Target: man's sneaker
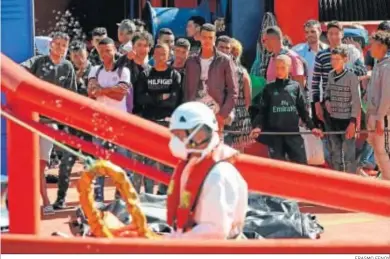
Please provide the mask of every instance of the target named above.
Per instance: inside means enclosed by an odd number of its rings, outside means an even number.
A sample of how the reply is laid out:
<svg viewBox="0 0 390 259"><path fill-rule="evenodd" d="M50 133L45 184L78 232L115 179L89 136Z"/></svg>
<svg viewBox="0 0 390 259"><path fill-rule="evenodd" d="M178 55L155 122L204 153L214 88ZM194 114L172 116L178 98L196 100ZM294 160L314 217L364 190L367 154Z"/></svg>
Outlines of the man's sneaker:
<svg viewBox="0 0 390 259"><path fill-rule="evenodd" d="M357 172L357 174L362 176L364 177L379 178L381 173L379 171L368 169L362 167L358 167Z"/></svg>
<svg viewBox="0 0 390 259"><path fill-rule="evenodd" d="M53 215L55 212L52 205L48 205L48 206L43 207L43 215Z"/></svg>
<svg viewBox="0 0 390 259"><path fill-rule="evenodd" d="M63 210L67 208L64 202L60 202L56 201L52 206L54 210Z"/></svg>
<svg viewBox="0 0 390 259"><path fill-rule="evenodd" d="M104 203L105 202L100 201L96 201L95 204L95 208L99 210L103 210L106 206Z"/></svg>
<svg viewBox="0 0 390 259"><path fill-rule="evenodd" d="M358 167L357 170L357 175L362 175L360 176L368 177L369 176L365 171L363 167Z"/></svg>

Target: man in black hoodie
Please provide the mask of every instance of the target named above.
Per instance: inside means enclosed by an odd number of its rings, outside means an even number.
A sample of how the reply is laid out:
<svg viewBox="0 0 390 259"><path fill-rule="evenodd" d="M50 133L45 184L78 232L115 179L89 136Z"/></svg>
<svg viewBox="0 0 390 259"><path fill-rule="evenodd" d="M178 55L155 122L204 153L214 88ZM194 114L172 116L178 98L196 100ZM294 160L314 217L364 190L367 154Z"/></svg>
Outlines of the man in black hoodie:
<svg viewBox="0 0 390 259"><path fill-rule="evenodd" d="M259 141L269 145L269 156L274 159L285 160L287 155L292 162L306 164L307 162L303 139L300 135L273 135L271 136L261 135L261 131L276 132L299 132L299 120L301 119L307 128L311 129L313 134L317 136L322 136L322 131L316 128L310 118L305 106L305 100L298 82L289 79L289 74L291 63L291 58L286 55L280 55L276 58L275 69L277 79L266 85L259 104L259 111L253 123L254 128L251 134L254 137L258 137L260 134Z"/></svg>
<svg viewBox="0 0 390 259"><path fill-rule="evenodd" d="M181 77L180 73L167 64L170 50L167 44L156 44L153 56L155 63L153 68L144 70L140 75L140 77L135 88L137 99L136 98L137 105L143 107L141 114L144 119L150 120L167 127L169 123L169 119L176 107L180 104L181 92ZM149 159L146 159L146 163L150 165L155 165L163 171L169 173L173 172L172 168L167 167ZM160 185L159 190L159 194L166 194L167 188L168 187ZM145 191L150 193L154 191L147 186Z"/></svg>

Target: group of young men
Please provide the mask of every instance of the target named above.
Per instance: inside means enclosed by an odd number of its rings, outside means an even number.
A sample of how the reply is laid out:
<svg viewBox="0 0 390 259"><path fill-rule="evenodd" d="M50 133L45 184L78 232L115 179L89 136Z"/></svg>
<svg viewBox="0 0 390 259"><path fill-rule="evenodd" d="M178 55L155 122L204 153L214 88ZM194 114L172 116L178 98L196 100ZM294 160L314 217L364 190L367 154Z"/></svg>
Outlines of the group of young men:
<svg viewBox="0 0 390 259"><path fill-rule="evenodd" d="M307 163L302 136L288 136L278 135L277 132L299 132L298 126L304 125L313 131L314 135L322 136L323 132L330 131L346 132L344 134L334 134L324 137L325 150L328 154L327 159L329 166L335 170L365 174L363 169L378 169L382 174L382 179L390 180L390 167L388 136L388 117L390 110L388 66L389 58L390 23L386 21L380 24L376 33L371 36L371 46L364 64L364 54L360 45L351 39L347 39L348 44L344 43L343 27L339 22L335 21L327 23L327 33L328 46L321 42L320 38L322 33L321 25L318 21L310 20L304 26L307 42L297 45L291 49L283 46L283 35L279 28L275 27L266 28L262 36L262 44L271 55L266 72L267 85L262 94L258 107L257 117L253 123L254 129L251 134L256 137L260 134L257 140L269 146L269 154L271 158L294 161L300 163ZM370 130L359 159L356 158L356 132L365 129ZM261 136L261 131L268 131L275 132L274 136Z"/></svg>
<svg viewBox="0 0 390 259"><path fill-rule="evenodd" d="M107 36L105 28L96 28L92 33L92 49L89 54L84 42L70 42L69 37L63 33L53 34L49 55L35 57L21 64L31 72L44 80L94 99L101 104L123 112L131 113L169 128L172 134L169 147L173 155L183 162L175 168L169 188L159 185L158 194L168 194L168 222L179 230L175 237L199 237L236 238L240 234L244 222L248 192L246 184L234 166L236 151L223 144L224 128L232 124L239 115L238 100L249 118L248 110L251 99L249 77L245 70L239 70L240 48L232 50L233 40L226 36L216 37L217 32L214 25L206 23L202 17L192 17L187 23L187 35L190 39L177 39L170 29L164 28L159 31L155 46L153 36L141 25L127 19L118 24L118 39L120 43L118 50L115 41ZM327 31L329 46L320 43L321 26L317 21L309 21L304 27L308 42L294 47L295 51L284 47L282 31L277 27L269 27L262 33L262 42L271 55L267 68L266 78L268 82L262 94L250 129L246 134L268 145L270 157L282 160L288 159L298 163L307 163L302 136L261 135L263 131L282 132L299 132L299 125L305 125L315 136L323 137L323 131L333 130L346 131L344 135L332 136L328 139L330 162L335 169L354 173L355 133L360 127L361 110L360 81L367 78L362 53L353 46L342 44L343 29L338 22L329 22ZM389 32L380 31L372 36L371 56L377 60L367 90L367 104L368 128L373 130L368 139L374 150L376 159L384 179L390 179L390 161L387 153L388 133L383 131L388 125L387 117L390 113L389 90L389 58L386 54L390 48ZM53 145L41 139L41 190L45 214L53 213L53 209L63 209L71 171L76 158L66 152L61 160L57 201L51 205L46 193L44 172ZM74 130L65 126L65 130L132 158L157 166L165 172L172 174L173 169L98 138ZM154 183L133 172L127 172L138 192L144 182L146 192L153 192ZM98 204L104 203L104 178L98 178L95 187L95 199ZM56 128L56 123L47 118L41 117L41 122ZM70 61L66 59L69 45ZM148 58L153 47L153 55Z"/></svg>
<svg viewBox="0 0 390 259"><path fill-rule="evenodd" d="M49 55L37 56L22 63L30 72L44 80L91 98L102 104L121 111L133 114L167 127L174 109L184 102L199 101L212 106L221 129L226 121L232 121L238 90L236 75L236 64L230 56L218 51L215 46L216 30L214 25L205 23L203 17L193 17L188 21L187 32L189 39L181 38L175 40L175 36L169 28L163 28L158 32L156 43L151 34L130 20L123 20L118 26L118 39L121 45L117 48L114 40L108 37L107 32L104 28L97 28L92 31L92 49L89 54L85 42L71 41L65 33L53 33ZM58 198L52 206L46 192L44 176L45 168L50 156L53 144L41 139L41 190L45 214L53 213L55 209L65 209L65 199L69 184L69 177L76 157L64 151L59 168ZM96 137L75 130L66 126L59 125L65 130L105 148L158 167L171 175L173 169ZM138 174L128 171L130 179L139 193L143 183L145 192L154 193L154 183ZM102 204L104 200L104 178L97 178L95 186L95 199L98 204ZM59 124L42 117L41 122L54 127ZM159 185L158 194L167 194L167 186ZM152 58L148 56L153 48Z"/></svg>

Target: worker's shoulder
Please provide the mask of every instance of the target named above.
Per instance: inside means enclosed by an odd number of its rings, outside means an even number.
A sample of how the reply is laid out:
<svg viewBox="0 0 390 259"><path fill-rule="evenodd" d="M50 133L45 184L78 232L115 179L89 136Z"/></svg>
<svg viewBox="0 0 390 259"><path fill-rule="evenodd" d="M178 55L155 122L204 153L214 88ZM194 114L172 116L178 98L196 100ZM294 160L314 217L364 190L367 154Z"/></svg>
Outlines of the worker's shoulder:
<svg viewBox="0 0 390 259"><path fill-rule="evenodd" d="M227 161L220 161L215 164L208 175L207 180L208 183L213 185L217 184L221 182L225 182L225 184L227 180L229 182L231 181L235 182L239 181L242 177L240 173L235 166L231 163Z"/></svg>

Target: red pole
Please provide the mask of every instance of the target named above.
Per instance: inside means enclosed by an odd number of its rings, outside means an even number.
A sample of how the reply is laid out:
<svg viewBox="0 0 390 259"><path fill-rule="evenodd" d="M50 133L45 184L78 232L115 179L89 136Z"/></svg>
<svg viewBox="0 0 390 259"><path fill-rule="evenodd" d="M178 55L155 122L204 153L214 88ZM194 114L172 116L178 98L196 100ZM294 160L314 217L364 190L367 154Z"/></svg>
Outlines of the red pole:
<svg viewBox="0 0 390 259"><path fill-rule="evenodd" d="M39 167L38 158L39 154L38 143L38 139L37 135L11 121L7 120L7 130L8 134L7 138L8 156L8 182L9 216L10 233L25 234L38 234L40 230L40 203L39 180ZM15 98L7 98L8 103L12 110L19 117L31 120L37 119L37 114L25 108L24 102Z"/></svg>

